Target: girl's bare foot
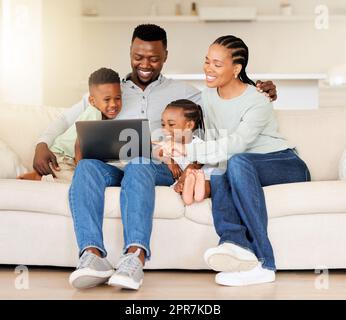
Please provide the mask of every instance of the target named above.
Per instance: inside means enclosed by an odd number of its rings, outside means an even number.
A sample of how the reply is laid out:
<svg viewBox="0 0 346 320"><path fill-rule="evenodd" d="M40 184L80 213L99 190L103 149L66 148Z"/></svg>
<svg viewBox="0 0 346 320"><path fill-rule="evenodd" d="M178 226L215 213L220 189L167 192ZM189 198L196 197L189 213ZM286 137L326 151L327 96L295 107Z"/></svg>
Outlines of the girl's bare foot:
<svg viewBox="0 0 346 320"><path fill-rule="evenodd" d="M205 198L205 194L206 190L205 189L205 178L203 170L197 170L195 174L195 184L194 195L194 199L196 202L200 202L204 200Z"/></svg>
<svg viewBox="0 0 346 320"><path fill-rule="evenodd" d="M17 179L26 180L36 180L40 181L42 178L42 176L35 171L31 171L33 172L26 173L17 177Z"/></svg>
<svg viewBox="0 0 346 320"><path fill-rule="evenodd" d="M182 194L182 198L184 202L186 205L190 205L193 203L194 199L194 190L196 178L194 173L193 170L189 170L191 171L187 171L187 174L185 180Z"/></svg>

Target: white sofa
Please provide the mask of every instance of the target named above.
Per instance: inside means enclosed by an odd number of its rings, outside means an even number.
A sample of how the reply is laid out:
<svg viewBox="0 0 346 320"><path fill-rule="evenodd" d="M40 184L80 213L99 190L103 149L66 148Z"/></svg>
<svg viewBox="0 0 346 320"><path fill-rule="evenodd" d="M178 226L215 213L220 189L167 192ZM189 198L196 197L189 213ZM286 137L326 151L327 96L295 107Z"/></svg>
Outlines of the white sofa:
<svg viewBox="0 0 346 320"><path fill-rule="evenodd" d="M346 109L331 109L327 108L313 111L276 111L281 133L292 143L296 145L301 156L307 163L311 171L313 182L279 185L264 188L269 216L269 236L272 242L278 269L346 268L346 182L338 181L338 161L346 145ZM68 185L63 184L12 180L0 180L0 264L13 264L63 266L75 266L77 262L77 249L68 202ZM206 249L217 244L218 238L212 225L211 202L207 200L200 204L184 207L180 198L172 189L165 187L157 187L155 215L151 242L152 258L145 268L156 269L207 269L202 257ZM15 107L0 106L0 139L4 141L19 155L26 166L31 166L36 139L49 123L64 110L55 108L19 106ZM117 261L123 244L119 204L119 188L107 188L104 227L105 243L112 264Z"/></svg>

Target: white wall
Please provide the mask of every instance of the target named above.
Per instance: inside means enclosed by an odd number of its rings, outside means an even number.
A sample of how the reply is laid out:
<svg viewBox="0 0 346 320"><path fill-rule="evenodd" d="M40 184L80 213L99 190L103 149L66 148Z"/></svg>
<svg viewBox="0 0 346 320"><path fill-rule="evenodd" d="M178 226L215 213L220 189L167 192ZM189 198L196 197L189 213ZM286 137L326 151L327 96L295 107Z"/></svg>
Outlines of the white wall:
<svg viewBox="0 0 346 320"><path fill-rule="evenodd" d="M44 104L47 105L66 107L74 104L87 89L79 85L82 77L81 62L84 53L81 49L82 37L80 13L81 15L81 4L80 0L43 0L43 43L44 57L43 61L44 79ZM92 51L90 53L92 58Z"/></svg>
<svg viewBox="0 0 346 320"><path fill-rule="evenodd" d="M136 25L146 21L116 23L102 22L88 22L81 19L82 3L95 2L100 15L137 16L149 15L151 6L155 2L158 6L158 14L163 15L173 15L176 0L56 0L5 0L12 2L41 2L41 16L31 20L32 26L26 30L26 34L36 35L35 41L17 42L21 49L15 53L22 67L16 70L15 76L4 77L4 67L11 75L11 65L6 62L1 71L3 87L12 88L17 96L20 91L22 101L28 104L42 101L44 105L69 106L78 101L83 93L87 91L87 79L90 73L101 66L107 66L116 69L123 76L130 71L129 50L132 33ZM302 22L263 22L241 23L157 23L165 28L168 34L169 59L163 71L167 73L201 73L203 60L209 44L217 37L224 34L234 34L243 38L250 48L250 56L249 73L325 73L331 66L346 63L346 20L330 20L329 30L317 30L313 20ZM198 5L208 4L233 5L256 5L260 14L279 14L279 0L198 0ZM291 0L295 13L313 15L315 6L321 2L317 0ZM346 4L344 0L324 0L332 14L339 13L346 14ZM192 0L181 0L186 15ZM0 51L13 59L7 46ZM41 24L43 28L38 33L35 28ZM38 37L42 37L41 41L37 42ZM30 100L30 93L34 98ZM32 87L37 88L31 92ZM4 61L4 56L0 60Z"/></svg>
<svg viewBox="0 0 346 320"><path fill-rule="evenodd" d="M191 73L200 72L202 63L208 46L216 37L226 34L233 34L242 38L249 46L251 55L249 67L250 71L255 73L270 72L302 72L326 72L331 66L346 62L346 43L343 39L345 38L346 20L338 21L331 19L328 30L316 30L314 20L303 22L263 22L241 23L158 23L168 31L169 51L169 58L165 71L169 73ZM96 67L102 64L111 65L123 74L129 70L129 63L128 54L131 36L133 29L138 23L112 23L108 22L100 23L83 22L84 40L84 73L86 74ZM100 15L144 15L150 13L150 4L154 1L148 0L137 1L131 0L121 2L106 0L97 1ZM199 3L227 3L244 5L256 3L261 14L278 13L279 9L279 1L227 1L199 1ZM296 13L314 15L315 6L320 1L292 1ZM345 1L332 0L323 2L329 3L330 12L346 12L346 6ZM159 12L163 14L172 14L175 1L167 1L160 1ZM181 1L185 6L192 1ZM86 50L89 46L93 46L94 50ZM343 9L335 10L343 5Z"/></svg>
<svg viewBox="0 0 346 320"><path fill-rule="evenodd" d="M92 6L97 7L100 15L106 15L111 16L115 15L119 16L128 15L149 15L151 10L151 5L156 4L158 8L158 14L163 15L170 15L174 13L175 4L180 3L183 10L183 14L188 14L191 6L191 2L196 2L198 6L228 6L256 6L259 14L278 14L280 10L279 8L281 0L163 0L129 0L125 1L121 0L83 0L83 4L86 6ZM326 4L330 7L331 13L341 12L342 10L346 13L345 0L303 0L288 0L293 6L294 11L297 13L307 13L314 12L310 10L320 4Z"/></svg>

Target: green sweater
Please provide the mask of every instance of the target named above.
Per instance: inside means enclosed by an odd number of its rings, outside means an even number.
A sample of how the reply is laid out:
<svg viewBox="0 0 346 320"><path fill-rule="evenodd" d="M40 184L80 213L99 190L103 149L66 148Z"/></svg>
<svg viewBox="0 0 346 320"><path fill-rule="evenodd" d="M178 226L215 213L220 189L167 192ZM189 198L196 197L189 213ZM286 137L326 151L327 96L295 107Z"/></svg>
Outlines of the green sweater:
<svg viewBox="0 0 346 320"><path fill-rule="evenodd" d="M61 135L56 138L50 150L55 153L61 154L68 157L73 158L75 157L75 145L77 137L75 122L72 126ZM96 108L90 105L89 105L81 115L77 118L76 122L80 121L102 120L102 113Z"/></svg>
<svg viewBox="0 0 346 320"><path fill-rule="evenodd" d="M248 85L245 91L239 96L232 99L224 99L219 96L216 89L207 88L202 92L202 96L206 134L205 141L197 144L192 144L187 147L187 156L190 161L197 161L201 163L215 164L226 161L235 154L247 152L256 153L268 153L287 149L289 147L286 141L278 132L277 123L274 117L273 106L267 97L263 94L258 92L254 86Z"/></svg>

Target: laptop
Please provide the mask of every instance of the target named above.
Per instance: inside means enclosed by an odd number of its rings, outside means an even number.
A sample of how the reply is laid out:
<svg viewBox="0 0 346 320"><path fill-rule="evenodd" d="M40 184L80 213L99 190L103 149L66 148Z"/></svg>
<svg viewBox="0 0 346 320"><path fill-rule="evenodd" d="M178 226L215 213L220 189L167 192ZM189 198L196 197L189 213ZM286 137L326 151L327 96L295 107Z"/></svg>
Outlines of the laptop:
<svg viewBox="0 0 346 320"><path fill-rule="evenodd" d="M148 119L133 119L129 120L108 120L86 121L80 121L76 122L77 135L79 139L81 151L83 159L98 159L106 162L111 161L116 161L127 162L132 159L138 157L151 158L151 136L149 123Z"/></svg>

